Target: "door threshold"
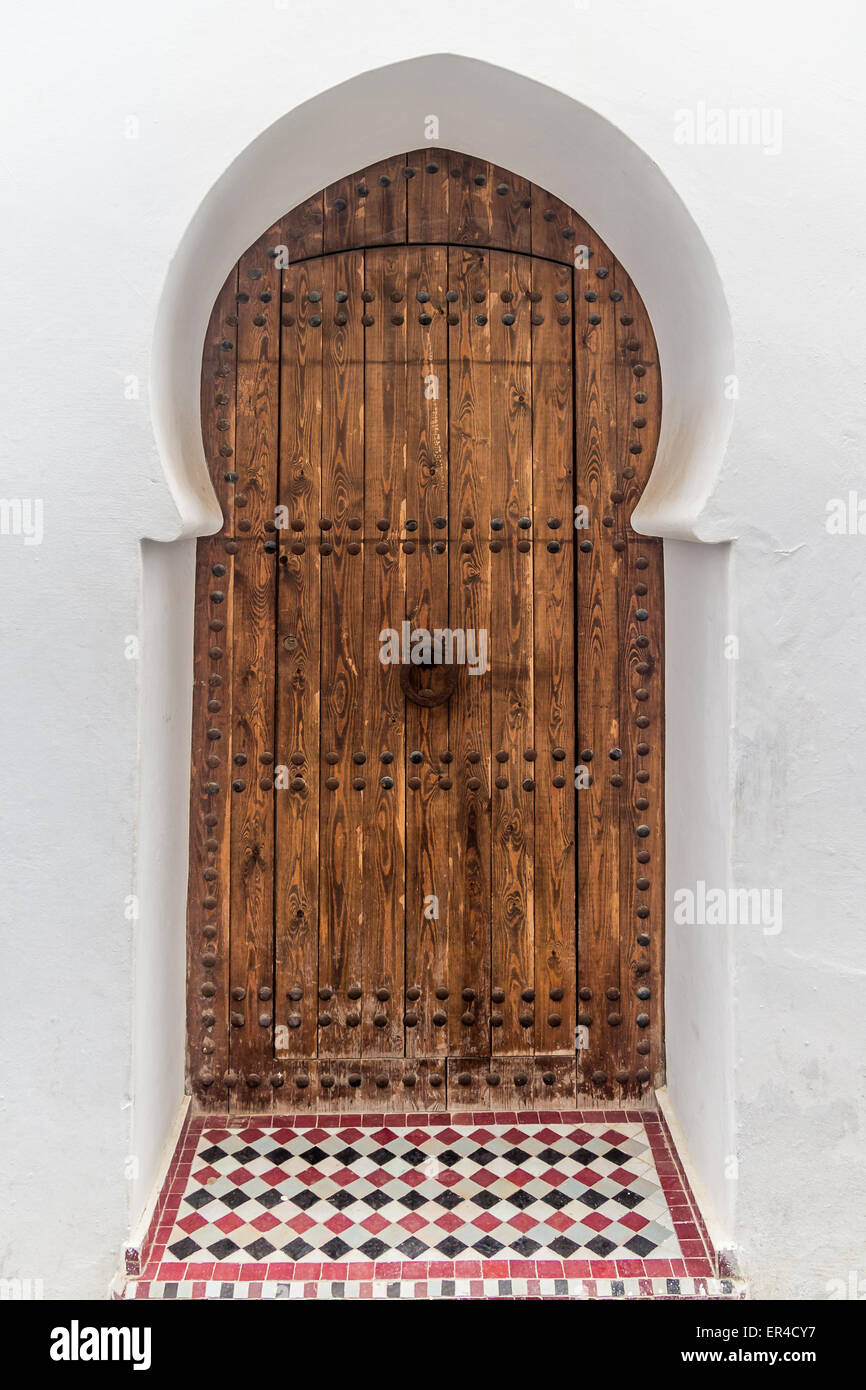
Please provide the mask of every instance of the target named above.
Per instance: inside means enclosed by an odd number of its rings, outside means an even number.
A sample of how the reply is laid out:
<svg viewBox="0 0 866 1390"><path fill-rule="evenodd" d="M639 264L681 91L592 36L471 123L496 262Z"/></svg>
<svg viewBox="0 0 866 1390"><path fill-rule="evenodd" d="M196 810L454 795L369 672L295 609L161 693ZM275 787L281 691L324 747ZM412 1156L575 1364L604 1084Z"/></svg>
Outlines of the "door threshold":
<svg viewBox="0 0 866 1390"><path fill-rule="evenodd" d="M719 1276L717 1258L660 1112L597 1109L537 1112L494 1111L391 1115L190 1116L170 1166L141 1276L127 1281L123 1296L140 1299L438 1299L539 1298L710 1299L747 1297L743 1281Z"/></svg>

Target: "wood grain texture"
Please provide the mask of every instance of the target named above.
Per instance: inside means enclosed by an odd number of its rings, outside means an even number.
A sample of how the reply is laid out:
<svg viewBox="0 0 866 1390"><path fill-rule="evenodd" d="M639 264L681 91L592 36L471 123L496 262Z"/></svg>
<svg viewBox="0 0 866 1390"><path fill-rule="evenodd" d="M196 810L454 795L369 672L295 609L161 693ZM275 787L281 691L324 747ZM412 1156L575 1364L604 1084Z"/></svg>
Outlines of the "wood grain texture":
<svg viewBox="0 0 866 1390"><path fill-rule="evenodd" d="M557 1104L572 1098L645 1104L664 1075L663 555L661 542L641 537L630 523L654 459L661 417L660 364L645 307L625 270L580 216L543 190L485 160L428 146L342 179L281 218L242 256L217 298L205 338L202 375L202 443L226 525L198 546L194 662L188 985L190 1083L199 1106L262 1114L293 1108L393 1110ZM378 661L379 633L408 617L414 627L488 632L490 670L478 677L463 669L449 704L426 709L404 699L397 670ZM592 785L576 792L573 770L585 763ZM572 1052L576 1013L588 1047ZM586 527L572 528L573 506L586 507Z"/></svg>
<svg viewBox="0 0 866 1390"><path fill-rule="evenodd" d="M319 914L320 712L320 662L321 562L317 542L321 502L322 448L322 331L308 322L315 305L309 298L311 265L289 265L282 277L283 316L280 385L280 441L278 503L282 509L277 577L276 692L276 755L279 774L276 789L275 903L277 1056L284 1057L316 1055Z"/></svg>
<svg viewBox="0 0 866 1390"><path fill-rule="evenodd" d="M537 1053L573 1052L576 1004L575 800L573 783L575 702L574 669L575 596L573 530L574 485L572 327L572 274L568 267L533 259L532 282L535 309L532 336L533 505L535 741L536 761L527 769L536 779L535 808L535 1046Z"/></svg>
<svg viewBox="0 0 866 1390"><path fill-rule="evenodd" d="M402 173L406 166L406 155L400 155L382 161L365 170L338 181L324 190L324 249L326 253L357 248L402 243L406 242L406 214L407 204L406 181Z"/></svg>
<svg viewBox="0 0 866 1390"><path fill-rule="evenodd" d="M406 348L407 356L405 513L400 519L406 579L405 615L413 630L449 627L448 552L434 547L434 538L444 533L435 529L435 517L448 512L448 383L446 330L447 252L441 247L411 247L406 254ZM406 751L421 758L408 764L406 811L406 987L420 990L420 999L410 1003L419 1023L405 1031L408 1055L435 1055L448 1049L447 1017L459 1006L459 991L452 986L448 956L454 795L450 742L450 704L427 708L405 701Z"/></svg>
<svg viewBox="0 0 866 1390"><path fill-rule="evenodd" d="M498 251L490 253L491 423L492 489L494 514L505 519L505 547L495 558L491 586L491 724L494 771L492 810L492 957L491 974L493 990L505 994L497 1009L503 1023L492 1031L492 1051L509 1054L532 1051L534 1043L535 991L534 896L534 831L535 791L525 788L531 766L525 753L534 747L534 677L533 548L530 531L520 528L520 520L532 518L532 425L530 308L531 272L529 259Z"/></svg>
<svg viewBox="0 0 866 1390"><path fill-rule="evenodd" d="M620 689L622 666L618 632L620 555L613 547L615 519L611 495L616 481L616 376L614 362L613 305L597 308L600 282L594 273L575 271L575 385L577 432L577 500L585 526L577 531L577 655L578 677L577 732L578 915L578 1019L587 1045L577 1054L581 1084L600 1098L612 1096L611 1062L618 1044L617 1024L607 1019L618 1014L620 993L621 848L619 814L622 790L611 783L620 742Z"/></svg>
<svg viewBox="0 0 866 1390"><path fill-rule="evenodd" d="M490 335L489 316L477 313L477 295L486 306L490 288L488 253L455 247L449 248L449 290L458 297L449 305L454 321L449 327L449 396L450 484L449 533L451 617L453 627L491 634L491 565L496 557L489 548L491 508L492 454ZM463 675L451 700L455 784L449 922L449 960L455 986L473 989L475 998L452 1009L449 1021L450 1049L462 1056L490 1055L491 871L491 674ZM463 528L464 518L475 521L471 532ZM464 1011L474 1021L468 1026L461 1021Z"/></svg>
<svg viewBox="0 0 866 1390"><path fill-rule="evenodd" d="M367 770L355 757L364 755L364 644L363 557L349 553L350 522L363 518L364 478L364 397L363 254L356 251L326 258L321 264L321 310L323 341L322 518L331 524L322 530L320 544L331 548L321 561L321 712L320 919L319 970L320 1016L330 1020L319 1028L319 1056L358 1056L361 1048L361 988L364 940L363 895L363 839ZM347 295L345 313L339 311L338 293ZM333 777L338 783L333 791L326 783Z"/></svg>
<svg viewBox="0 0 866 1390"><path fill-rule="evenodd" d="M363 852L364 932L362 1051L365 1056L401 1056L403 1052L405 865L405 742L404 700L397 666L379 660L381 631L400 628L405 606L405 556L396 544L379 553L376 521L400 517L404 507L407 465L407 392L405 300L406 292L406 249L402 247L365 253L365 288L372 322L365 331L365 474L363 552L364 658L366 669L363 746L368 760Z"/></svg>
<svg viewBox="0 0 866 1390"><path fill-rule="evenodd" d="M269 254L273 231L269 231L241 258L238 268L238 334L235 514L237 551L234 558L231 785L231 870L230 1065L238 1077L236 1098L254 1093L261 1105L264 1080L273 1067L274 926L273 917L274 801L272 775L274 737L276 558L265 549L266 538L273 537L278 459L280 273Z"/></svg>

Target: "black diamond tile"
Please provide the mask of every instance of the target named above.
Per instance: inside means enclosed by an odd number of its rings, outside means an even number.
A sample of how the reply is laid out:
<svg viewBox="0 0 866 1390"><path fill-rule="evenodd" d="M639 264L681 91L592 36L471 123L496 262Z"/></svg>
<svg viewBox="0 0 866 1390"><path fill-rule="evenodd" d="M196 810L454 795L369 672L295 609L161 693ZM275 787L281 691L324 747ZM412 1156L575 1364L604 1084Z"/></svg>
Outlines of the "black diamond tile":
<svg viewBox="0 0 866 1390"><path fill-rule="evenodd" d="M367 1157L379 1166L383 1167L396 1158L393 1150L383 1147L379 1147L371 1152Z"/></svg>
<svg viewBox="0 0 866 1390"><path fill-rule="evenodd" d="M238 1251L239 1247L234 1242L227 1238L223 1238L212 1245L208 1247L209 1252L214 1255L215 1259L220 1260L226 1259L228 1255Z"/></svg>
<svg viewBox="0 0 866 1390"><path fill-rule="evenodd" d="M262 1156L276 1166L282 1163L287 1159L292 1157L290 1151L283 1147L278 1147L266 1152Z"/></svg>
<svg viewBox="0 0 866 1390"><path fill-rule="evenodd" d="M369 1260L376 1260L390 1248L378 1238L370 1238L359 1247L359 1250L366 1255Z"/></svg>
<svg viewBox="0 0 866 1390"><path fill-rule="evenodd" d="M491 1151L483 1147L480 1147L467 1155L468 1159L484 1166L493 1161L498 1156Z"/></svg>
<svg viewBox="0 0 866 1390"><path fill-rule="evenodd" d="M350 1146L349 1146L337 1152L334 1157L345 1166L349 1166L360 1157L359 1152Z"/></svg>
<svg viewBox="0 0 866 1390"><path fill-rule="evenodd" d="M537 1199L523 1190L519 1189L504 1199L510 1204L522 1210L533 1204Z"/></svg>
<svg viewBox="0 0 866 1390"><path fill-rule="evenodd" d="M183 1200L197 1210L215 1199L213 1194L203 1189L199 1189L189 1194L185 1195Z"/></svg>
<svg viewBox="0 0 866 1390"><path fill-rule="evenodd" d="M657 1248L656 1244L652 1242L641 1235L637 1234L625 1243L625 1248L630 1250L634 1255L644 1258Z"/></svg>
<svg viewBox="0 0 866 1390"><path fill-rule="evenodd" d="M567 1260L579 1247L579 1243L574 1241L563 1235L561 1235L549 1243L549 1248L562 1258Z"/></svg>
<svg viewBox="0 0 866 1390"><path fill-rule="evenodd" d="M610 1252L616 1248L615 1244L601 1235L597 1235L591 1240L586 1243L586 1248L596 1254L601 1258L605 1258Z"/></svg>
<svg viewBox="0 0 866 1390"><path fill-rule="evenodd" d="M406 1207L410 1210L416 1210L425 1204L428 1199L417 1191L413 1189L409 1191L398 1199L400 1205Z"/></svg>
<svg viewBox="0 0 866 1390"><path fill-rule="evenodd" d="M184 1239L168 1247L171 1254L178 1260L184 1260L201 1249L200 1244L186 1236Z"/></svg>
<svg viewBox="0 0 866 1390"><path fill-rule="evenodd" d="M234 1210L250 1200L249 1195L240 1188L234 1188L219 1199L223 1204Z"/></svg>
<svg viewBox="0 0 866 1390"><path fill-rule="evenodd" d="M357 1201L357 1197L345 1187L326 1199L329 1205L333 1206L339 1210L343 1210Z"/></svg>
<svg viewBox="0 0 866 1390"><path fill-rule="evenodd" d="M525 1236L511 1243L511 1248L526 1258L532 1256L540 1247L539 1243Z"/></svg>
<svg viewBox="0 0 866 1390"><path fill-rule="evenodd" d="M306 1210L315 1205L319 1198L309 1189L304 1188L289 1197L290 1202L301 1209Z"/></svg>
<svg viewBox="0 0 866 1390"><path fill-rule="evenodd" d="M630 1161L630 1156L614 1146L602 1155L606 1160L619 1166Z"/></svg>
<svg viewBox="0 0 866 1390"><path fill-rule="evenodd" d="M547 1147L538 1153L537 1157L546 1163L551 1166L561 1163L565 1155L562 1151L549 1147Z"/></svg>
<svg viewBox="0 0 866 1390"><path fill-rule="evenodd" d="M260 1237L249 1245L243 1248L256 1260L259 1261L263 1260L269 1255L274 1253L276 1247L263 1237Z"/></svg>
<svg viewBox="0 0 866 1390"><path fill-rule="evenodd" d="M564 1193L559 1189L552 1189L538 1199L545 1204L559 1210L566 1206L575 1199Z"/></svg>
<svg viewBox="0 0 866 1390"><path fill-rule="evenodd" d="M465 1244L454 1237L450 1235L434 1247L448 1259L453 1259L464 1250L467 1248Z"/></svg>
<svg viewBox="0 0 866 1390"><path fill-rule="evenodd" d="M233 1160L241 1164L245 1164L262 1156L258 1150L249 1146L245 1146L231 1157Z"/></svg>
<svg viewBox="0 0 866 1390"><path fill-rule="evenodd" d="M352 1248L344 1241L340 1237L335 1237L321 1246L322 1252L327 1255L330 1260L338 1260Z"/></svg>
<svg viewBox="0 0 866 1390"><path fill-rule="evenodd" d="M595 1211L601 1206L609 1199L602 1194L592 1190L586 1190L578 1199L579 1202Z"/></svg>
<svg viewBox="0 0 866 1390"><path fill-rule="evenodd" d="M275 1189L272 1189L256 1199L259 1205L267 1209L271 1209L285 1200L284 1195Z"/></svg>
<svg viewBox="0 0 866 1390"><path fill-rule="evenodd" d="M283 1251L291 1260L296 1261L300 1259L312 1251L313 1247L301 1238L297 1237L283 1247Z"/></svg>
<svg viewBox="0 0 866 1390"><path fill-rule="evenodd" d="M469 1200L475 1205L487 1210L498 1204L503 1199L487 1190L481 1190L472 1194ZM460 1198L456 1198L458 1203Z"/></svg>
<svg viewBox="0 0 866 1390"><path fill-rule="evenodd" d="M325 1150L316 1145L314 1145L301 1153L299 1157L311 1166L319 1164L324 1158L328 1156Z"/></svg>
<svg viewBox="0 0 866 1390"><path fill-rule="evenodd" d="M370 1192L360 1196L360 1200L366 1205L370 1207L374 1210L379 1210L388 1205L393 1199L379 1189L374 1189Z"/></svg>
<svg viewBox="0 0 866 1390"><path fill-rule="evenodd" d="M503 1154L503 1157L515 1165L519 1166L527 1162L530 1156L527 1152L517 1147L512 1147Z"/></svg>
<svg viewBox="0 0 866 1390"><path fill-rule="evenodd" d="M449 1189L432 1199L436 1204L441 1206L448 1210L453 1210L464 1199Z"/></svg>
<svg viewBox="0 0 866 1390"><path fill-rule="evenodd" d="M196 1161L200 1160L210 1164L214 1163L221 1159L226 1157L226 1151L218 1145L214 1145L196 1155Z"/></svg>
<svg viewBox="0 0 866 1390"><path fill-rule="evenodd" d="M423 1163L428 1159L429 1155L416 1147L414 1147L400 1156L401 1159L411 1166L416 1167Z"/></svg>
<svg viewBox="0 0 866 1390"><path fill-rule="evenodd" d="M635 1208L642 1202L643 1198L629 1189L623 1189L615 1195L614 1200L625 1206L630 1210Z"/></svg>
<svg viewBox="0 0 866 1390"><path fill-rule="evenodd" d="M416 1259L423 1253L427 1251L429 1247L412 1235L395 1248L405 1255L410 1259Z"/></svg>
<svg viewBox="0 0 866 1390"><path fill-rule="evenodd" d="M579 1148L570 1155L573 1160L582 1164L589 1165L596 1161L597 1155L588 1149L584 1148Z"/></svg>
<svg viewBox="0 0 866 1390"><path fill-rule="evenodd" d="M437 1161L443 1164L447 1167L453 1166L460 1161L462 1156L453 1150L449 1149L436 1155Z"/></svg>
<svg viewBox="0 0 866 1390"><path fill-rule="evenodd" d="M491 1258L504 1248L503 1244L494 1239L491 1235L487 1234L480 1240L473 1244L472 1248L485 1258Z"/></svg>

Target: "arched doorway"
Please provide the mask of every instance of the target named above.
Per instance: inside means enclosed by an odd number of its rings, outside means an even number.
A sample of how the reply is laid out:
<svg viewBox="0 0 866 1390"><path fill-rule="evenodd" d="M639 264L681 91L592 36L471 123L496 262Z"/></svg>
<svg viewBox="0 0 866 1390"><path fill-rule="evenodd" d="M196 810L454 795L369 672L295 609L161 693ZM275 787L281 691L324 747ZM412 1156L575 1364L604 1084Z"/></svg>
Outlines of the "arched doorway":
<svg viewBox="0 0 866 1390"><path fill-rule="evenodd" d="M661 1078L663 865L662 548L628 525L653 463L662 396L653 334L640 298L624 270L578 214L525 180L470 156L430 149L383 161L324 190L271 227L239 260L214 306L201 369L204 445L225 525L198 544L191 824L189 1020L191 1087L204 1106L240 1110L560 1105L582 1091L604 1099L639 1099ZM395 633L399 657L416 633L451 633L447 674L382 662L383 632Z"/></svg>

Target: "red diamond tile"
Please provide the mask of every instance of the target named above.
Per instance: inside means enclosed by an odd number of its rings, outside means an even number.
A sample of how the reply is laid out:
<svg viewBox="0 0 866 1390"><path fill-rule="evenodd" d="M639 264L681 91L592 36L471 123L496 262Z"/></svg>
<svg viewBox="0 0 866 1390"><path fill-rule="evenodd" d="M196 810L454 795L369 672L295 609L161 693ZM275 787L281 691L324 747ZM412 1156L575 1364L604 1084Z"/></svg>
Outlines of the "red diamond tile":
<svg viewBox="0 0 866 1390"><path fill-rule="evenodd" d="M223 1233L228 1234L247 1223L236 1212L232 1211L217 1220L213 1224L219 1228Z"/></svg>
<svg viewBox="0 0 866 1390"><path fill-rule="evenodd" d="M577 1180L587 1187L592 1187L601 1180L601 1175L597 1173L592 1169L588 1167L578 1171L574 1175Z"/></svg>
<svg viewBox="0 0 866 1390"><path fill-rule="evenodd" d="M252 1179L254 1175L250 1171L244 1167L238 1167L226 1175L229 1182L236 1187L241 1187L246 1183Z"/></svg>
<svg viewBox="0 0 866 1390"><path fill-rule="evenodd" d="M469 1223L483 1231L488 1232L498 1229L502 1224L500 1220L494 1217L488 1212L484 1212Z"/></svg>
<svg viewBox="0 0 866 1390"><path fill-rule="evenodd" d="M327 1228L336 1234L340 1234L344 1231L353 1227L355 1223L344 1215L342 1212L338 1212L332 1217L323 1223Z"/></svg>
<svg viewBox="0 0 866 1390"><path fill-rule="evenodd" d="M261 1180L267 1185L272 1188L287 1180L289 1176L282 1168L276 1167L271 1172L261 1175Z"/></svg>
<svg viewBox="0 0 866 1390"><path fill-rule="evenodd" d="M302 1235L308 1230L316 1224L306 1213L302 1212L285 1223L289 1228L293 1230L298 1234Z"/></svg>
<svg viewBox="0 0 866 1390"><path fill-rule="evenodd" d="M189 1234L207 1224L207 1220L198 1212L196 1211L176 1222L177 1226L187 1234Z"/></svg>
<svg viewBox="0 0 866 1390"><path fill-rule="evenodd" d="M605 1217L596 1211L582 1218L581 1224L590 1228L597 1232L600 1232L612 1224L610 1218Z"/></svg>
<svg viewBox="0 0 866 1390"><path fill-rule="evenodd" d="M404 1217L400 1218L396 1224L402 1228L413 1234L428 1225L428 1221L420 1216L415 1212L410 1212Z"/></svg>
<svg viewBox="0 0 866 1390"><path fill-rule="evenodd" d="M635 1211L631 1211L619 1218L620 1225L626 1226L635 1231L640 1231L645 1225L649 1224L647 1218L641 1216Z"/></svg>
<svg viewBox="0 0 866 1390"><path fill-rule="evenodd" d="M379 1213L375 1212L372 1215L366 1218L360 1223L364 1229L375 1235L379 1234L382 1230L387 1228L391 1223L383 1218Z"/></svg>
<svg viewBox="0 0 866 1390"><path fill-rule="evenodd" d="M438 1227L447 1232L451 1232L465 1225L465 1221L461 1218L459 1218L452 1212L447 1212L435 1220L433 1224Z"/></svg>

